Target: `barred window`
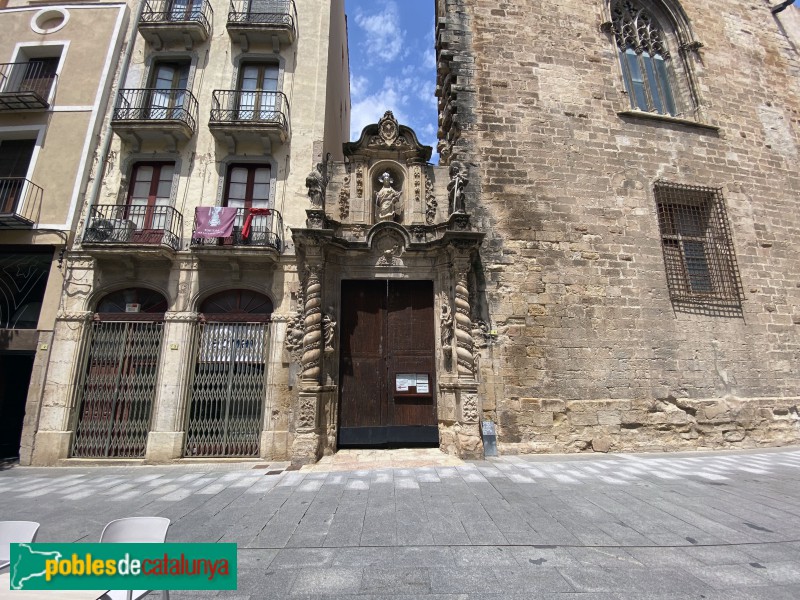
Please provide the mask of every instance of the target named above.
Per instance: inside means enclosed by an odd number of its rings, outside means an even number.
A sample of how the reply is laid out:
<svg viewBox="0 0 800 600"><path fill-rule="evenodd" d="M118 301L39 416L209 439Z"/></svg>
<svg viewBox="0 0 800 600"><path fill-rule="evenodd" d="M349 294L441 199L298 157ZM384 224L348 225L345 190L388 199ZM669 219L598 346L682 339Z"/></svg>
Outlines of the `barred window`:
<svg viewBox="0 0 800 600"><path fill-rule="evenodd" d="M644 111L675 116L679 114L673 89L673 67L662 26L646 8L631 0L615 0L611 6L612 20L612 29L617 46L626 90L630 98L632 108Z"/></svg>
<svg viewBox="0 0 800 600"><path fill-rule="evenodd" d="M723 197L720 189L685 185L656 181L654 189L668 285L671 297L674 301L707 302L721 302L728 305L740 306L742 293L737 264Z"/></svg>

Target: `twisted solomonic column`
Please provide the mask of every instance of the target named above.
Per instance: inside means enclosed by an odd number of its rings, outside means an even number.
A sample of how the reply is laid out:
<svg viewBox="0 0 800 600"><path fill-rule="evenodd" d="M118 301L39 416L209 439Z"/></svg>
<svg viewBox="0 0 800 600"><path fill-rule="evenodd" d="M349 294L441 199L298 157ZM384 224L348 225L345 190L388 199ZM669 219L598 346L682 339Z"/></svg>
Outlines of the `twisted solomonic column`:
<svg viewBox="0 0 800 600"><path fill-rule="evenodd" d="M457 348L457 368L459 378L474 378L474 365L472 327L470 316L471 311L469 301L469 295L467 277L470 268L460 268L456 274L455 297L455 332Z"/></svg>
<svg viewBox="0 0 800 600"><path fill-rule="evenodd" d="M321 372L322 344L323 334L322 327L323 317L321 307L322 303L321 294L322 290L321 279L321 273L322 269L320 265L307 266L308 272L305 289L305 307L302 363L302 381L319 383Z"/></svg>

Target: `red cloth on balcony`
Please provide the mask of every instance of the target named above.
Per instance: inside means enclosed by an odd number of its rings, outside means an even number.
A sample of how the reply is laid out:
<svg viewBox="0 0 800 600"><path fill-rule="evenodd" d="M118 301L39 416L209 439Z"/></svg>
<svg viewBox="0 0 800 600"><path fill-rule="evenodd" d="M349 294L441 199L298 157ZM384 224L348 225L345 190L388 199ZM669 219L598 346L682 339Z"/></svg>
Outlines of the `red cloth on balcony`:
<svg viewBox="0 0 800 600"><path fill-rule="evenodd" d="M257 208L250 208L243 227L242 232L242 236L244 239L248 239L250 235L251 228L251 224L253 216L262 215L271 215L271 209Z"/></svg>

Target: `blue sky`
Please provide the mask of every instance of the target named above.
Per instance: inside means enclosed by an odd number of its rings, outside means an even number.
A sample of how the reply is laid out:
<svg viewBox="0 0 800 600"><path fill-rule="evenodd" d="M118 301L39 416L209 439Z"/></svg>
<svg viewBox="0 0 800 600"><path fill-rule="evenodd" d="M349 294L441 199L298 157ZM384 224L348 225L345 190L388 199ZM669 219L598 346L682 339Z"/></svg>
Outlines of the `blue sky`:
<svg viewBox="0 0 800 600"><path fill-rule="evenodd" d="M435 148L432 162L438 163L436 152L437 108L435 93L434 7L433 0L346 0L345 5L348 21L352 101L351 140L357 140L364 126L371 123L376 123L386 110L392 110L399 122L414 129L421 143Z"/></svg>

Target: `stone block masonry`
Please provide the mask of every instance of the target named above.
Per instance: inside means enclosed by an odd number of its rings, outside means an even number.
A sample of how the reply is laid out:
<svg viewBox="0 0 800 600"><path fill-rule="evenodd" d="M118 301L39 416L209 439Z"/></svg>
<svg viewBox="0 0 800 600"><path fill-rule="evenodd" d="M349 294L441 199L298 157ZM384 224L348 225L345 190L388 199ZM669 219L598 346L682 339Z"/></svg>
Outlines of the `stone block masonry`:
<svg viewBox="0 0 800 600"><path fill-rule="evenodd" d="M480 389L485 417L497 421L499 452L624 451L786 445L800 442L797 406L800 389L800 283L796 271L800 260L800 180L796 167L800 105L796 83L798 56L766 6L756 7L739 0L722 5L705 0L682 3L685 21L671 22L661 7L668 4L679 15L678 2L639 2L662 21L678 115L662 115L633 108L623 80L610 10L603 2L562 1L499 3L487 0L438 0L439 70L447 67L454 124L445 133L452 144L452 158L473 165L467 208L487 236L480 251L480 273L472 294L497 335L481 353ZM720 189L742 289L739 299L725 308L697 293L691 303L676 302L669 290L654 182Z"/></svg>

